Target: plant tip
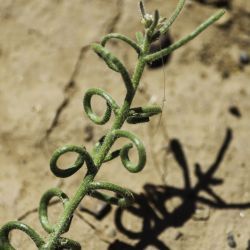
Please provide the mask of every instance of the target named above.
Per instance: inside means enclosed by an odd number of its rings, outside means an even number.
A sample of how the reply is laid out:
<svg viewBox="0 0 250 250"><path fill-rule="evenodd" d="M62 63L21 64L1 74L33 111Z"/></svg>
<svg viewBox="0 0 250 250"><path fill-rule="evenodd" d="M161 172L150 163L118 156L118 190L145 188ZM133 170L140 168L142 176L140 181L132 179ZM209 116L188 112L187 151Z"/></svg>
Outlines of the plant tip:
<svg viewBox="0 0 250 250"><path fill-rule="evenodd" d="M140 1L139 4L140 11L142 16L142 18L144 18L146 14L145 7L143 1Z"/></svg>

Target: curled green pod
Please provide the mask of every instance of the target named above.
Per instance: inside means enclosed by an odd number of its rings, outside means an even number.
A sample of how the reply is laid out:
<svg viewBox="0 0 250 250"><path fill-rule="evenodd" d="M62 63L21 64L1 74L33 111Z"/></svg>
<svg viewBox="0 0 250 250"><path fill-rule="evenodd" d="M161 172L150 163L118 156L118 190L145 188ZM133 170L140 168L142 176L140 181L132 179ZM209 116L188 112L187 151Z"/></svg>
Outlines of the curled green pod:
<svg viewBox="0 0 250 250"><path fill-rule="evenodd" d="M122 137L130 139L132 142L134 144L129 143L122 147L120 153L121 160L124 166L129 172L136 173L141 171L145 165L146 161L146 154L144 146L142 142L132 133L127 131L121 130L117 129L119 130L113 130L112 133L115 138L119 138ZM138 152L139 159L137 164L132 163L129 158L128 154L129 150L133 147L133 144L135 145Z"/></svg>
<svg viewBox="0 0 250 250"><path fill-rule="evenodd" d="M32 240L35 244L37 248L41 248L44 243L44 241L40 235L34 230L32 228L25 224L17 221L11 221L13 222L9 222L3 226L0 230L0 249L7 250L15 250L15 249L11 244L9 240L9 235L12 230L19 230L27 234Z"/></svg>
<svg viewBox="0 0 250 250"><path fill-rule="evenodd" d="M124 66L121 62L121 61L105 48L99 44L95 44L95 42L92 46L93 50L103 59L108 66L110 68L115 71L120 73L122 77L125 84L125 86L128 92L133 92L134 90L132 82L130 76L128 72Z"/></svg>
<svg viewBox="0 0 250 250"><path fill-rule="evenodd" d="M42 225L46 232L51 233L53 232L56 226L57 225L52 225L49 223L48 214L48 208L50 200L55 197L58 197L63 204L64 208L65 206L69 200L68 196L58 188L53 188L49 190L42 196L42 197L40 201L39 210L39 219ZM64 233L68 231L70 224L70 222L65 229Z"/></svg>
<svg viewBox="0 0 250 250"><path fill-rule="evenodd" d="M135 124L139 123L148 122L150 117L158 114L162 112L161 108L159 106L155 106L155 105L153 106L139 107L131 108L129 111L128 117L127 117L126 121L131 124Z"/></svg>
<svg viewBox="0 0 250 250"><path fill-rule="evenodd" d="M96 198L104 201L111 204L117 205L122 207L126 207L132 204L134 200L133 193L128 190L114 184L106 182L92 182L89 187L89 195ZM116 194L121 197L111 196L105 194L98 191L99 189L104 190L112 191L116 193Z"/></svg>
<svg viewBox="0 0 250 250"><path fill-rule="evenodd" d="M89 88L85 94L83 101L83 104L85 112L90 119L90 120L94 122L95 124L102 125L108 122L111 116L112 109L114 111L115 115L116 115L119 109L119 107L116 103L114 99L107 93L103 90L98 88L91 88L90 90ZM91 103L91 100L94 95L97 95L103 97L106 101L107 106L105 111L103 117L100 117L96 114L93 111Z"/></svg>
<svg viewBox="0 0 250 250"><path fill-rule="evenodd" d="M117 33L111 33L107 35L102 38L101 43L101 44L104 48L106 44L110 39L116 39L121 40L128 44L133 48L134 48L138 55L140 55L142 51L140 45L139 45L134 41L127 37L121 34Z"/></svg>
<svg viewBox="0 0 250 250"><path fill-rule="evenodd" d="M96 171L95 166L91 157L87 151L82 147L71 145L66 145L56 150L53 154L50 163L50 168L54 175L61 178L66 178L72 175L78 171L81 168L85 161L87 166L88 172L92 173ZM61 156L68 152L74 152L78 154L80 154L79 155L75 162L70 166L66 169L61 169L57 166L57 162L60 157Z"/></svg>
<svg viewBox="0 0 250 250"><path fill-rule="evenodd" d="M117 63L118 62L121 67L122 65L122 64L119 60L118 58L117 58L105 48L99 44L95 43L93 45L92 43L92 48L98 56L100 56L105 62L109 68L117 72L119 72L118 66Z"/></svg>

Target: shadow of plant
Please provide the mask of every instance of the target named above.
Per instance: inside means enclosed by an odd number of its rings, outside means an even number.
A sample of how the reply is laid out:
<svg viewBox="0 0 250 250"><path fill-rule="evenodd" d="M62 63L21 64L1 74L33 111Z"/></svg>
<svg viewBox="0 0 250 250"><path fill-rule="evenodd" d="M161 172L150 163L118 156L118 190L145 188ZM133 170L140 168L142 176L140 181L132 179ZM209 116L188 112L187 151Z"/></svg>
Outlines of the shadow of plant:
<svg viewBox="0 0 250 250"><path fill-rule="evenodd" d="M126 209L117 208L115 216L115 222L118 230L131 239L139 240L133 246L117 240L109 246L109 250L138 250L146 249L146 247L153 246L157 249L162 250L170 249L165 243L158 239L158 237L162 232L171 227L180 227L194 216L198 204L204 204L217 209L245 209L250 208L250 202L244 203L228 203L215 193L212 187L223 183L223 179L219 179L213 176L218 169L233 138L233 133L231 129L227 129L223 143L218 153L214 162L207 171L202 172L200 164L196 163L195 166L195 174L197 178L197 182L193 185L191 184L189 167L188 167L185 155L180 142L176 139L171 140L170 145L171 150L183 174L184 184L184 188L169 186L146 184L144 187L144 192L140 194L135 194L136 199L136 203L132 206ZM130 231L122 222L123 212L126 211L140 218L142 218L143 222L142 230L139 232ZM166 201L174 197L177 197L181 199L181 204L170 213L165 206ZM211 198L206 198L199 194L202 192L208 194Z"/></svg>

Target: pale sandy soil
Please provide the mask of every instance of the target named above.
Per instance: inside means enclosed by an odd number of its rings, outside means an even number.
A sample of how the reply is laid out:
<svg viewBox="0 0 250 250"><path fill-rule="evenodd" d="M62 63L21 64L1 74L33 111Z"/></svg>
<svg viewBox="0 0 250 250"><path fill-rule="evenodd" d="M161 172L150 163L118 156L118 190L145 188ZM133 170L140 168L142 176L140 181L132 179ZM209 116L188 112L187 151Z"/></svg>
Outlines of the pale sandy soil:
<svg viewBox="0 0 250 250"><path fill-rule="evenodd" d="M129 174L122 166L118 158L101 170L96 179L109 181L129 188L138 194L137 202L132 208L122 211L114 207L101 221L84 212L80 212L75 216L68 236L80 242L84 249L132 249L215 250L230 249L228 235L232 235L237 244L235 249L246 250L250 233L250 157L250 65L240 66L239 56L242 51L250 52L250 2L246 0L232 0L227 16L196 39L173 54L169 62L164 68L165 74L166 100L160 124L159 117L154 117L150 123L139 125L126 125L125 128L134 132L144 141L148 155L147 165L141 173ZM48 188L58 186L69 195L73 194L85 173L81 171L66 180L59 180L49 171L49 160L54 150L65 144L85 145L88 151L110 126L97 126L92 124L83 112L82 99L85 91L91 87L100 87L109 92L118 103L122 101L125 92L119 75L109 70L106 66L89 48L90 44L109 32L119 32L134 38L135 32L141 29L136 0L41 0L0 0L0 198L0 225L20 218L45 236L44 232L39 223L36 209L41 196ZM177 40L192 30L218 8L214 6L201 4L190 0L185 9L171 29L172 40ZM137 106L156 101L161 106L163 97L164 79L163 68L153 70L146 70L141 81L141 87L133 105ZM128 47L116 42L108 46L132 70L136 61L135 53ZM177 1L171 0L149 0L145 3L152 12L157 7L164 16L172 11ZM15 231L11 241L19 249L35 249L27 237ZM62 210L61 206L53 205L50 213L55 223ZM89 130L88 126L93 126L93 137L88 139ZM103 103L96 102L97 110L102 111ZM240 114L232 114L235 108ZM202 174L196 169L199 164ZM97 201L93 206L99 206Z"/></svg>

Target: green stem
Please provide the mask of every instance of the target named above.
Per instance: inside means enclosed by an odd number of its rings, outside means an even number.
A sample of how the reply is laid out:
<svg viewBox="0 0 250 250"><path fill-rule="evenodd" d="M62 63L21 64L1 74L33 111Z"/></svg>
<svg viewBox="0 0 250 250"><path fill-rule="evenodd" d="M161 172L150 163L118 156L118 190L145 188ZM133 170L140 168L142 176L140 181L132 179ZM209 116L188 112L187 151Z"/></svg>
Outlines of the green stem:
<svg viewBox="0 0 250 250"><path fill-rule="evenodd" d="M134 87L134 92L128 92L125 98L123 106L119 110L112 127L105 137L104 141L97 153L93 157L93 161L98 170L95 173L87 174L82 182L79 187L74 197L73 197L68 201L63 213L59 219L59 222L56 226L54 232L51 233L47 242L40 250L52 250L56 248L57 243L58 239L65 230L65 228L68 224L71 219L74 212L77 208L79 204L88 192L95 177L102 164L104 161L116 138L114 135L113 131L121 128L125 121L134 97L135 93L140 81L146 63L144 57L149 51L149 41L145 37L145 42L143 47L142 56L140 56L132 78L132 82Z"/></svg>
<svg viewBox="0 0 250 250"><path fill-rule="evenodd" d="M184 6L185 2L185 0L179 0L178 4L174 12L171 16L167 21L163 27L159 30L161 34L163 34L167 32L170 27L179 15Z"/></svg>
<svg viewBox="0 0 250 250"><path fill-rule="evenodd" d="M75 210L76 210L79 204L83 198L88 192L88 188L92 182L95 176L95 174L90 174L85 177L83 181L80 185L76 193L68 202L64 209L63 213L59 219L59 223L57 224L55 229L49 236L49 238L47 242L41 249L42 250L52 250L56 249L59 237L66 231L65 229L68 225L69 224L69 220L71 220Z"/></svg>
<svg viewBox="0 0 250 250"><path fill-rule="evenodd" d="M181 47L197 36L202 32L209 26L218 20L225 12L225 10L220 10L209 18L203 23L199 26L191 33L190 34L171 45L167 48L153 54L146 56L145 59L147 62L151 62L159 59L169 54L175 50Z"/></svg>

